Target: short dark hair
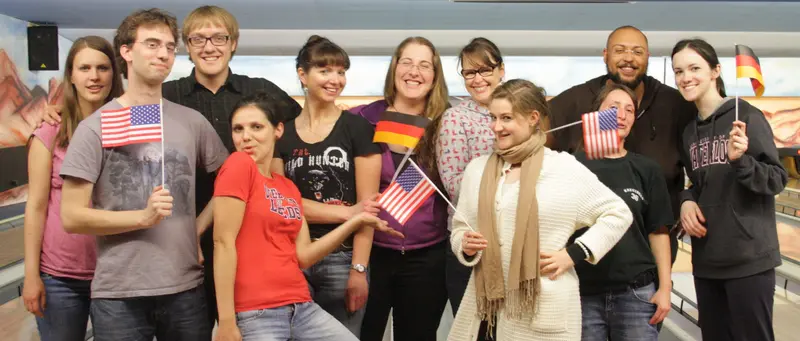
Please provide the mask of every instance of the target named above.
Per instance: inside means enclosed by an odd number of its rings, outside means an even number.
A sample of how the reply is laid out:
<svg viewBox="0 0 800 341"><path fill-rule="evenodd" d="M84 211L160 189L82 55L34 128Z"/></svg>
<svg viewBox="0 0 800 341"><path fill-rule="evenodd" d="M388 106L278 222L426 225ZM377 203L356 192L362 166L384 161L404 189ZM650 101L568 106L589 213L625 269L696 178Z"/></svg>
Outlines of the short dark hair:
<svg viewBox="0 0 800 341"><path fill-rule="evenodd" d="M614 91L619 90L625 92L631 98L634 105L634 113L638 112L638 101L635 92L625 85L616 83L611 83L603 86L598 94L595 99L593 106L593 110L597 111L608 96Z"/></svg>
<svg viewBox="0 0 800 341"><path fill-rule="evenodd" d="M127 63L122 57L120 53L121 46L133 44L137 38L137 31L140 27L145 26L165 25L169 28L177 45L180 39L176 17L166 11L156 8L142 10L138 10L130 14L122 21L115 34L113 42L116 56L116 59L122 75L127 79L128 77Z"/></svg>
<svg viewBox="0 0 800 341"><path fill-rule="evenodd" d="M719 60L714 48L704 40L699 38L695 38L691 39L685 39L678 42L674 47L672 51L671 57L674 58L674 55L685 49L691 49L703 58L709 65L712 69L720 65ZM721 97L726 97L726 93L724 83L721 74L716 80L716 88Z"/></svg>
<svg viewBox="0 0 800 341"><path fill-rule="evenodd" d="M281 113L277 104L270 94L263 90L244 97L237 102L234 107L229 118L229 124L232 125L232 121L238 110L247 107L254 107L258 109L262 112L273 127L277 127L278 125L286 120Z"/></svg>
<svg viewBox="0 0 800 341"><path fill-rule="evenodd" d="M608 48L612 36L616 33L623 30L631 30L635 31L639 33L644 37L645 41L649 48L649 42L647 37L641 30L634 26L630 25L624 25L619 27L615 29L608 35L606 44L606 48Z"/></svg>

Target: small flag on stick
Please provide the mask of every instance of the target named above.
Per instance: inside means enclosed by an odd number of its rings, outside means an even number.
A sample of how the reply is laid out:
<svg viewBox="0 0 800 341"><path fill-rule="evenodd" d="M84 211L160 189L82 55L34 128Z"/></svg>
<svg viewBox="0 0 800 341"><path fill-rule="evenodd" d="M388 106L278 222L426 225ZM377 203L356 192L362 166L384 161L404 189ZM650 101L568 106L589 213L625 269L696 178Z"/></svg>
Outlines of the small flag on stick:
<svg viewBox="0 0 800 341"><path fill-rule="evenodd" d="M611 108L606 110L587 113L582 115L584 145L587 159L598 159L603 157L620 151L620 139L618 130L617 113L617 108Z"/></svg>
<svg viewBox="0 0 800 341"><path fill-rule="evenodd" d="M750 78L753 89L757 97L761 97L765 90L765 88L759 60L751 48L744 45L736 45L735 48L736 70L736 78Z"/></svg>
<svg viewBox="0 0 800 341"><path fill-rule="evenodd" d="M145 105L128 107L116 110L108 110L101 112L101 139L103 148L117 147L131 144L162 141L162 130L160 105L154 104L152 105Z"/></svg>
<svg viewBox="0 0 800 341"><path fill-rule="evenodd" d="M417 166L412 162L390 185L381 195L378 202L385 211L401 224L405 224L407 221L422 204L436 189L427 177L423 175Z"/></svg>
<svg viewBox="0 0 800 341"><path fill-rule="evenodd" d="M415 148L420 139L424 135L425 128L430 121L429 119L421 116L404 114L396 112L387 111L381 114L380 120L377 124L373 140L376 143L380 142L405 146L410 149Z"/></svg>

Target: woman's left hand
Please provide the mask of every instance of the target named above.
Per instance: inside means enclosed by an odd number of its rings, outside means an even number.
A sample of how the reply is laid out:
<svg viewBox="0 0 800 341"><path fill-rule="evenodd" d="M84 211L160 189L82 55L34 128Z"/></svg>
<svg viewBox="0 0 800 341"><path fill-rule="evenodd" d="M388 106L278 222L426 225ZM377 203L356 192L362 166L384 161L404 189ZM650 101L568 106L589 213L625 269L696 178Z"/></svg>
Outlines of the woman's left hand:
<svg viewBox="0 0 800 341"><path fill-rule="evenodd" d="M574 263L565 248L554 253L542 252L540 254L540 271L542 275L550 274L548 279L554 280L563 273L574 267Z"/></svg>
<svg viewBox="0 0 800 341"><path fill-rule="evenodd" d="M733 127L730 133L727 147L728 157L729 161L734 161L740 159L744 155L748 148L748 139L746 135L746 124L743 122L738 120L733 122Z"/></svg>

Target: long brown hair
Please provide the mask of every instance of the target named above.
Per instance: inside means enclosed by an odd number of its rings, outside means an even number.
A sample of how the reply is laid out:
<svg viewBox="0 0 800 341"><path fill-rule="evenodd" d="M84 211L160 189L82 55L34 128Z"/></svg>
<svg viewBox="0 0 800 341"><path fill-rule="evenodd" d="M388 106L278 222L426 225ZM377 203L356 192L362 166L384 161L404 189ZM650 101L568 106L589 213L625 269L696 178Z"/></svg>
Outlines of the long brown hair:
<svg viewBox="0 0 800 341"><path fill-rule="evenodd" d="M104 101L104 104L123 94L123 87L119 67L115 61L115 55L111 44L104 38L97 36L86 36L78 39L74 42L68 54L64 71L64 76L62 81L63 93L61 115L61 124L58 132L55 138L56 145L65 149L83 117L82 108L80 108L77 91L74 84L72 84L72 73L76 56L81 51L86 48L97 50L107 56L112 69L112 76L111 89Z"/></svg>
<svg viewBox="0 0 800 341"><path fill-rule="evenodd" d="M448 98L448 91L443 72L440 56L433 44L426 37L408 37L400 43L393 54L385 80L384 97L389 105L393 107L397 94L395 86L395 74L399 60L405 48L411 44L418 44L428 47L433 54L434 74L433 86L427 96L425 109L423 116L431 120L422 139L417 145L416 150L418 161L435 181L439 179L435 148L438 138L438 134L441 123L442 114L450 105Z"/></svg>

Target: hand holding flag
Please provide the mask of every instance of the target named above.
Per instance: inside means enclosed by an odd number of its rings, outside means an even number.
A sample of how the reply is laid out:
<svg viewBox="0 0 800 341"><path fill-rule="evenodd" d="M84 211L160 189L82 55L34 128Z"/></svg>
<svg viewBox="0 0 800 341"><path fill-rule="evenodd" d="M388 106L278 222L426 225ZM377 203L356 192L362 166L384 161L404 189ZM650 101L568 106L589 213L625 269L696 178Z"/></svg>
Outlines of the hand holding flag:
<svg viewBox="0 0 800 341"><path fill-rule="evenodd" d="M604 110L587 113L582 115L584 145L587 159L597 159L620 151L621 144L618 130L619 128L617 120L617 108L612 108Z"/></svg>

